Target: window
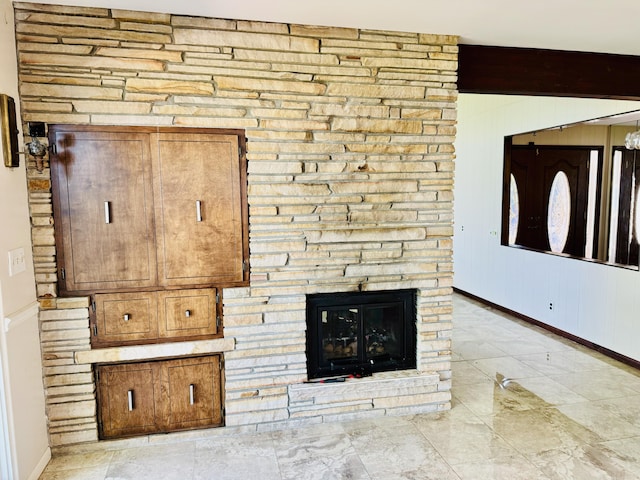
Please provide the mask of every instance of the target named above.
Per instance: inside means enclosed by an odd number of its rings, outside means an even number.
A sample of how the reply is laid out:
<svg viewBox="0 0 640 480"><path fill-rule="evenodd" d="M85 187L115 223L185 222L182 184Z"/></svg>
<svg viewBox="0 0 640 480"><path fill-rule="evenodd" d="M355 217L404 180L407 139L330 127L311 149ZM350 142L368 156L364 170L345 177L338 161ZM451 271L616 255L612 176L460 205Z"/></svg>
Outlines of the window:
<svg viewBox="0 0 640 480"><path fill-rule="evenodd" d="M639 152L625 147L625 137L639 129L640 110L575 124L505 137L502 232L501 237L502 245L531 249L550 254L561 255L638 269L640 253L639 239L640 225L640 163L636 161Z"/></svg>

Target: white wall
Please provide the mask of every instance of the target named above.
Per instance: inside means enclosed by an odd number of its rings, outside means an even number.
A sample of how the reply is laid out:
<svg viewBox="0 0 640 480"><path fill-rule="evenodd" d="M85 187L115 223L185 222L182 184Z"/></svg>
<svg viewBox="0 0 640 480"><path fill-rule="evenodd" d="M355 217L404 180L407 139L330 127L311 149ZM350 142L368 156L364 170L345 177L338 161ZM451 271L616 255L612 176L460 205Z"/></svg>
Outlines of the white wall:
<svg viewBox="0 0 640 480"><path fill-rule="evenodd" d="M42 365L39 343L37 307L33 266L25 168L22 156L20 168L8 169L0 162L0 318L2 322L0 326L0 396L0 407L4 407L0 424L4 430L0 437L9 440L13 479L37 478L50 455L47 436L42 377ZM0 70L0 92L14 97L18 111L19 107L13 9L10 0L0 0L0 57L3 61L3 66ZM23 247L26 255L26 271L9 277L8 251ZM5 449L3 444L0 455Z"/></svg>
<svg viewBox="0 0 640 480"><path fill-rule="evenodd" d="M640 272L501 246L500 239L504 136L640 108L640 102L556 98L461 94L458 105L458 133L456 145L454 264L454 283L455 287L538 320L629 357L640 360L640 324L637 320L637 313L640 309ZM554 306L553 310L548 309L551 301Z"/></svg>

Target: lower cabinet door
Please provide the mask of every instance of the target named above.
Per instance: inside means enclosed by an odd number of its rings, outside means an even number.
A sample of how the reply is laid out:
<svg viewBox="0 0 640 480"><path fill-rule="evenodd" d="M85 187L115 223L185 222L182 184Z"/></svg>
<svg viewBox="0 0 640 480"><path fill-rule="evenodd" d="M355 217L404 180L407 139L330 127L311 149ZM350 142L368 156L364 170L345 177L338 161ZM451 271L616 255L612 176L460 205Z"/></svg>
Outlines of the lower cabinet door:
<svg viewBox="0 0 640 480"><path fill-rule="evenodd" d="M182 359L167 362L164 372L163 384L167 387L163 391L167 397L165 402L166 408L162 413L169 429L172 430L213 425L222 425L221 405L220 378L220 363L218 355L204 358Z"/></svg>
<svg viewBox="0 0 640 480"><path fill-rule="evenodd" d="M96 365L99 437L105 439L161 432L219 426L223 425L222 405L221 356L218 354L206 356L128 364Z"/></svg>
<svg viewBox="0 0 640 480"><path fill-rule="evenodd" d="M154 364L148 363L98 366L96 372L98 383L99 422L102 438L112 438L152 432L157 431L159 426L157 411L157 386L159 379L158 372Z"/></svg>

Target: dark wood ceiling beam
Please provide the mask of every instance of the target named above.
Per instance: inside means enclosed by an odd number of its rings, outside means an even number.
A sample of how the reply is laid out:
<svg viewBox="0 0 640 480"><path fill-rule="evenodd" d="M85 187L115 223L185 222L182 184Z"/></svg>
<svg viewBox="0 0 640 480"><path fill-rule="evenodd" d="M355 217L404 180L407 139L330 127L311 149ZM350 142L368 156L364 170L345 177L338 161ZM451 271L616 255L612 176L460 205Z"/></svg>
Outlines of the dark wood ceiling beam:
<svg viewBox="0 0 640 480"><path fill-rule="evenodd" d="M536 95L634 100L640 100L640 56L522 48L470 45L459 45L458 89L462 93Z"/></svg>

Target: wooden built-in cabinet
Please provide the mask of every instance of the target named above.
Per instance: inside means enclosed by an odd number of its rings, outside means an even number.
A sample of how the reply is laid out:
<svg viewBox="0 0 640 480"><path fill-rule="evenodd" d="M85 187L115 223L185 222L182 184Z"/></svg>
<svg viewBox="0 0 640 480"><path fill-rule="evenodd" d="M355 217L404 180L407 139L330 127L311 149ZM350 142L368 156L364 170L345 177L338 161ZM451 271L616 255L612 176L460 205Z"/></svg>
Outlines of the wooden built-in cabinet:
<svg viewBox="0 0 640 480"><path fill-rule="evenodd" d="M248 281L248 217L246 197L246 168L243 155L244 137L241 132L200 129L50 125L50 143L56 147L51 163L56 234L59 291L62 295L164 288L207 286L225 287L246 285Z"/></svg>
<svg viewBox="0 0 640 480"><path fill-rule="evenodd" d="M111 346L150 343L161 341L178 341L220 337L222 333L221 326L221 303L220 295L214 287L206 289L193 289L96 294L92 296L90 313L91 343L94 348Z"/></svg>
<svg viewBox="0 0 640 480"><path fill-rule="evenodd" d="M222 337L221 288L248 285L248 214L243 132L234 130L50 125L49 140L55 151L50 157L56 239L59 294L91 296L89 328L92 348L99 348ZM95 366L100 438L109 438L222 424L221 393L221 358L218 354L205 357Z"/></svg>
<svg viewBox="0 0 640 480"><path fill-rule="evenodd" d="M127 364L96 365L95 372L97 387L99 436L103 439L204 427L219 426L223 424L221 375L221 357L217 355Z"/></svg>

